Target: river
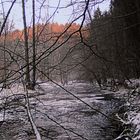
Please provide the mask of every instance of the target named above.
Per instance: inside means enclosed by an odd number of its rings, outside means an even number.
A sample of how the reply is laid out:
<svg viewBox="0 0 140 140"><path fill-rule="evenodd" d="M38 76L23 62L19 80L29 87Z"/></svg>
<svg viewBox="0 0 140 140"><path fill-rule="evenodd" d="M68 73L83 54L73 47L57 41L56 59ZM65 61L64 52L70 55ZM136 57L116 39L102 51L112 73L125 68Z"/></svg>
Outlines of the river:
<svg viewBox="0 0 140 140"><path fill-rule="evenodd" d="M91 140L112 140L117 136L120 131L117 123L107 118L114 118L115 113L119 111L120 107L123 103L123 102L114 97L114 93L108 92L103 90L101 91L98 87L85 83L75 83L65 86L65 89L69 91L88 104L99 111L97 112L91 109L86 105L59 87L57 86L47 86L47 84L42 84L41 87L44 90L39 94L38 92L34 93L30 93L30 105L33 117L38 129L42 136L42 140L84 140L82 139ZM26 109L19 104L24 104L24 100L22 96L16 100L12 100L12 103L9 103L8 107L5 108L5 112L2 108L0 114L2 117L4 113L5 115L5 120L0 122L0 140L35 140L35 137L27 117ZM99 113L101 112L107 116L107 117Z"/></svg>

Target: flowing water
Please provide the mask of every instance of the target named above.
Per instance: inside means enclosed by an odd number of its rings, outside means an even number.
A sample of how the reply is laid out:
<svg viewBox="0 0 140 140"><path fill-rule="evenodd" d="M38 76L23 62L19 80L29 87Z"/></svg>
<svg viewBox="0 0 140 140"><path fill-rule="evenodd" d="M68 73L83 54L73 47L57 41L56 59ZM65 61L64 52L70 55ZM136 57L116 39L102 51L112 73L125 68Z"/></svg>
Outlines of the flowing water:
<svg viewBox="0 0 140 140"><path fill-rule="evenodd" d="M48 87L46 85L42 85L43 91L41 94L33 97L31 95L30 100L32 115L40 133L41 133L43 140L85 140L83 139L90 140L112 140L116 137L119 132L118 124L109 119L103 115L96 111L91 109L83 103L75 98L59 87L56 86ZM12 101L6 109L5 113L5 121L0 121L0 140L36 140L34 135L27 116L26 109L19 104L24 103L23 97L20 97L19 99ZM105 114L107 116L111 118L120 108L122 102L115 98L112 93L108 93L104 91L100 91L98 87L93 87L92 85L83 83L79 84L65 86L66 89L71 92L94 108ZM4 111L2 109L0 113L1 117Z"/></svg>

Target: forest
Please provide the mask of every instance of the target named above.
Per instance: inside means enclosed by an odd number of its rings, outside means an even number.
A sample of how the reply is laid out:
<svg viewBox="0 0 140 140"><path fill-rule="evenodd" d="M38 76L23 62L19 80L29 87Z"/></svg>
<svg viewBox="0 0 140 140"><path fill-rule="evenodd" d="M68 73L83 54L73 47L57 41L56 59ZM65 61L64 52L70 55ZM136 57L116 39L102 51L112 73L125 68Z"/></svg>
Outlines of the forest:
<svg viewBox="0 0 140 140"><path fill-rule="evenodd" d="M140 61L140 0L135 0L65 0L49 1L45 0L9 0L11 1L1 0L0 3L0 140L92 140L140 140ZM60 21L68 18L66 22L61 23Z"/></svg>

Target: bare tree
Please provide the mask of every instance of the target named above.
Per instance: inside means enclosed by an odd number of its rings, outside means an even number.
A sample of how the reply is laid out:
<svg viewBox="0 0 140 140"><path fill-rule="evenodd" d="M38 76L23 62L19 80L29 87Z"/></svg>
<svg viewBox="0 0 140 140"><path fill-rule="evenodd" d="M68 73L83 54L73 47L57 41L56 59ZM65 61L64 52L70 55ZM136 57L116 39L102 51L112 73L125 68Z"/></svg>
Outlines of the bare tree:
<svg viewBox="0 0 140 140"><path fill-rule="evenodd" d="M30 70L29 59L29 55L28 40L28 35L27 31L26 18L25 3L25 2L26 1L22 0L22 10L23 18L24 32L24 39L25 51L25 55L26 69L26 73L25 71L26 75L26 84L27 88L30 88L28 89L32 88L31 84L30 75Z"/></svg>
<svg viewBox="0 0 140 140"><path fill-rule="evenodd" d="M33 36L32 42L33 52L33 80L32 85L33 83L32 87L33 86L32 88L34 89L36 82L36 34L35 29L36 31L35 26L35 0L33 0L32 3L33 17L33 25L32 30L33 28L32 32Z"/></svg>

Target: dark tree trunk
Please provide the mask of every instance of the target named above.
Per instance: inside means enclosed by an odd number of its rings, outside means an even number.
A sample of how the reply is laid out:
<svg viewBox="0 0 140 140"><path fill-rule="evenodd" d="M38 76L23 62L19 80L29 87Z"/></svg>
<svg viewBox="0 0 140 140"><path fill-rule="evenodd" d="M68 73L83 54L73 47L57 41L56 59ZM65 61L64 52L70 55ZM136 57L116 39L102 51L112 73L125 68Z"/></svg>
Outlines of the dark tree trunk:
<svg viewBox="0 0 140 140"><path fill-rule="evenodd" d="M26 86L29 90L31 87L30 74L29 59L29 55L28 40L28 35L27 31L26 18L25 8L25 4L24 0L22 0L22 7L23 17L24 31L24 38L25 52L25 62L26 64L25 63L26 67L25 78Z"/></svg>
<svg viewBox="0 0 140 140"><path fill-rule="evenodd" d="M35 0L33 0L32 3L33 19L33 32L32 30L33 36L32 42L33 48L33 78L32 86L33 90L36 84L36 40L35 27Z"/></svg>

